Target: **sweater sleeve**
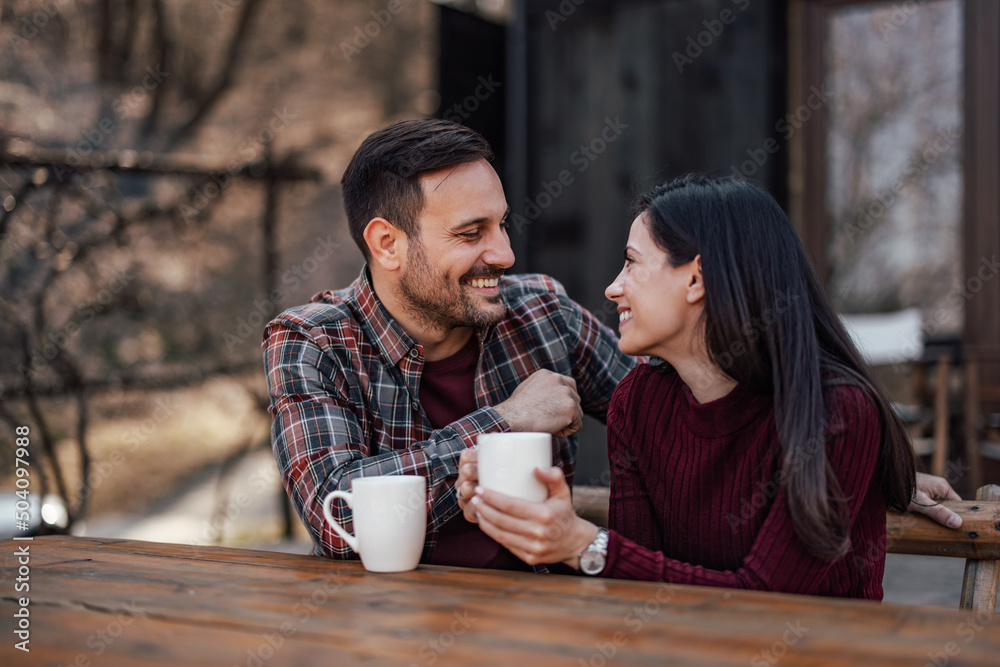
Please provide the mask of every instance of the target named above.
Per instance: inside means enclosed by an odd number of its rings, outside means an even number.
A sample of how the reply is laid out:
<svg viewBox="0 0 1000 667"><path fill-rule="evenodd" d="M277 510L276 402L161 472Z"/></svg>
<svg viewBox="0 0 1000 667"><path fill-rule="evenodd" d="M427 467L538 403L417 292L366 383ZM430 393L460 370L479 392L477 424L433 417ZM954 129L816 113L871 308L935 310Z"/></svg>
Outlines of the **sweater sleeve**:
<svg viewBox="0 0 1000 667"><path fill-rule="evenodd" d="M616 531L611 532L607 567L601 576L618 578L806 594L815 593L834 563L814 557L797 535L788 508L787 487L782 484L750 551L736 571L719 571L673 559L651 548L639 533L639 540L631 539ZM849 508L849 530L853 527L875 476L881 443L881 426L872 403L857 388L838 388L832 393L830 426L827 430L826 452L831 468L839 483ZM864 545L853 545L856 550Z"/></svg>

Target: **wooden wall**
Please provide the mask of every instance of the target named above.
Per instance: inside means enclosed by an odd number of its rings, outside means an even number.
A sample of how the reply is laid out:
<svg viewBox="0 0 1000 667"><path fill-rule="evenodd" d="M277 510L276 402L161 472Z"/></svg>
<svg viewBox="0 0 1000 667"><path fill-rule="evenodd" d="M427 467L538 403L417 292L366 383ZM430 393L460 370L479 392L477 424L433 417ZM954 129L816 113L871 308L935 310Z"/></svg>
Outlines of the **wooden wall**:
<svg viewBox="0 0 1000 667"><path fill-rule="evenodd" d="M572 296L614 328L618 318L603 296L604 288L618 272L635 196L657 183L691 171L740 172L767 187L790 214L824 277L829 221L804 212L819 210L826 189L824 108L788 141L785 115L806 100L810 86L822 81L823 12L853 0L514 0L528 11L506 28L506 47L483 59L484 32L470 32L462 17L442 26L442 92L448 99L450 85L460 93L480 74L505 64L504 132L498 132L493 111L464 121L492 138L513 215L512 243L518 258L514 270L545 272L561 280ZM978 272L1000 254L1000 51L1000 5L994 0L966 0L965 276L976 293L966 304L965 345L1000 345L1000 278L981 279ZM604 429L589 421L583 434L578 481L597 479L606 467ZM466 34L460 40L446 41L455 30ZM593 142L593 161L581 150Z"/></svg>
<svg viewBox="0 0 1000 667"><path fill-rule="evenodd" d="M580 5L564 2L530 2L527 30L527 165L508 165L508 192L521 190L526 196L510 202L514 218L515 247L520 248L517 270L545 272L562 281L571 295L615 330L618 320L614 305L604 299L604 289L620 270L634 198L654 185L692 171L730 173L735 169L764 185L784 204L787 160L782 121L786 112L785 7L784 0L668 0L657 2L604 2L589 0ZM605 433L598 423L591 422L582 437L578 480L584 482L597 478L606 467Z"/></svg>
<svg viewBox="0 0 1000 667"><path fill-rule="evenodd" d="M1000 5L994 0L966 0L965 137L964 177L965 181L965 236L964 253L967 300L965 304L965 344L975 346L1000 346L1000 278L996 265L1000 255ZM1000 368L994 366L983 369L984 381L1000 384Z"/></svg>

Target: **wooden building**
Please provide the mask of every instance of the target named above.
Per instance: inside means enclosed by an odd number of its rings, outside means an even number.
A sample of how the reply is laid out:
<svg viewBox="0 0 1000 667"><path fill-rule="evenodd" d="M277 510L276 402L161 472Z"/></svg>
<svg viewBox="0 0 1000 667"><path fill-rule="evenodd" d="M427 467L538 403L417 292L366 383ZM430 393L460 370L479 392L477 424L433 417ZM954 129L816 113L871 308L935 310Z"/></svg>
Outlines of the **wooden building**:
<svg viewBox="0 0 1000 667"><path fill-rule="evenodd" d="M465 10L475 2L447 2L441 12L440 115L454 118L484 133L498 152L497 164L512 210L512 242L518 259L514 270L549 273L562 282L572 296L613 327L618 323L614 308L603 298L604 288L619 271L634 198L652 185L689 172L736 173L761 183L786 208L824 280L830 275L831 214L829 205L828 140L829 109L823 96L830 66L829 35L831 18L846 8L872 7L889 13L891 21L905 22L917 3L856 0L519 0L508 2L506 12L487 19ZM961 258L965 278L976 285L975 297L965 300L961 341L966 349L1000 345L1000 279L983 278L981 260L1000 254L1000 4L992 0L936 0L960 3L964 129L961 144ZM581 447L580 481L596 478L604 464L603 432L589 424ZM491 76L501 84L485 95L482 80ZM985 370L1000 380L1000 366Z"/></svg>

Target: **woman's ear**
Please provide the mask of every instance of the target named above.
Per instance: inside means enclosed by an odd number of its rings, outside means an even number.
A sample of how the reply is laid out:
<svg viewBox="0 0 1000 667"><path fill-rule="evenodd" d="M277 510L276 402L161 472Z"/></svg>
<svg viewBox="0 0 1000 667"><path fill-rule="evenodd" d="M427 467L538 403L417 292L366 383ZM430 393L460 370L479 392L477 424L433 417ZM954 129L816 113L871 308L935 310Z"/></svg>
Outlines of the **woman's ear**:
<svg viewBox="0 0 1000 667"><path fill-rule="evenodd" d="M705 293L700 255L698 255L689 263L690 271L687 288L686 299L689 304L694 304L703 300Z"/></svg>
<svg viewBox="0 0 1000 667"><path fill-rule="evenodd" d="M376 217L371 220L366 227L363 234L371 256L371 261L386 271L394 271L399 269L401 265L401 254L405 245L403 232L382 217Z"/></svg>

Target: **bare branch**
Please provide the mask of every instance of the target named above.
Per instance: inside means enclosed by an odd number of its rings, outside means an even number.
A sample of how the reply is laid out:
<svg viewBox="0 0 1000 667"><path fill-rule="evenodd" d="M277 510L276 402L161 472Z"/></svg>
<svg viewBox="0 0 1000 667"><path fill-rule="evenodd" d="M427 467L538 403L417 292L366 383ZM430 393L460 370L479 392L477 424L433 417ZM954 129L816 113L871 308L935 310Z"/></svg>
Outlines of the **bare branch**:
<svg viewBox="0 0 1000 667"><path fill-rule="evenodd" d="M0 201L0 245L6 240L6 231L9 219L19 204L21 204L34 185L30 178L25 181L14 195L15 203L9 212L1 206L4 202Z"/></svg>
<svg viewBox="0 0 1000 667"><path fill-rule="evenodd" d="M59 172L77 172L103 170L115 172L202 176L225 173L232 177L241 178L319 181L323 175L318 170L302 167L290 162L271 164L265 161L254 161L231 169L228 163L217 162L210 158L195 160L190 157L180 158L169 155L155 155L147 150L140 153L131 150L111 151L92 151L85 160L66 149L53 149L42 147L20 138L7 140L0 148L0 164L53 168Z"/></svg>
<svg viewBox="0 0 1000 667"><path fill-rule="evenodd" d="M162 0L151 0L153 11L153 25L155 45L159 53L159 66L162 71L169 71L172 51L172 43L167 35L166 14ZM151 93L151 106L142 128L141 134L142 138L147 139L153 134L160 116L162 102L166 89L166 85L158 85Z"/></svg>
<svg viewBox="0 0 1000 667"><path fill-rule="evenodd" d="M111 0L98 0L98 23L97 59L99 66L100 78L105 81L111 81L113 77L113 61L114 57L113 34L113 22Z"/></svg>
<svg viewBox="0 0 1000 667"><path fill-rule="evenodd" d="M261 5L260 0L245 0L236 30L230 43L226 59L215 83L206 91L202 95L194 114L182 125L173 134L166 144L166 150L170 150L187 137L214 108L231 85L233 81L233 73L243 44L249 33L249 26L253 17Z"/></svg>
<svg viewBox="0 0 1000 667"><path fill-rule="evenodd" d="M169 368L151 372L140 369L136 372L96 378L81 378L78 383L71 385L61 382L32 383L31 394L36 397L56 397L74 394L81 384L88 392L117 391L126 389L153 390L163 390L191 386L207 381L216 375L239 375L250 371L259 372L261 367L258 361L215 365L210 367L197 367L193 366ZM14 398L27 397L30 393L24 389L5 392L5 396Z"/></svg>
<svg viewBox="0 0 1000 667"><path fill-rule="evenodd" d="M126 76L126 70L128 62L132 55L133 46L138 39L137 32L138 23L141 13L141 7L138 0L126 0L124 10L126 13L125 32L120 41L120 47L117 55L118 65L118 69L117 73L119 81L124 81Z"/></svg>
<svg viewBox="0 0 1000 667"><path fill-rule="evenodd" d="M67 508L69 515L68 527L85 516L89 498L88 485L91 459L87 445L87 439L86 435L88 419L88 408L84 389L81 387L76 393L78 417L77 424L77 442L80 458L81 469L80 474L80 486L76 495L77 501L74 508L67 503Z"/></svg>

